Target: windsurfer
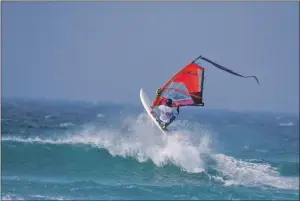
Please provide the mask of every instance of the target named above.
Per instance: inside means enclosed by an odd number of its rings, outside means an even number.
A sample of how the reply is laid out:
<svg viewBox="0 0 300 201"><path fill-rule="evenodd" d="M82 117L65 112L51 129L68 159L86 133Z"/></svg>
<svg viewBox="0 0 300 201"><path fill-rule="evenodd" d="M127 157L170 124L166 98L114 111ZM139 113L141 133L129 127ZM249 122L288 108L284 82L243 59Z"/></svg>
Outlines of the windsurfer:
<svg viewBox="0 0 300 201"><path fill-rule="evenodd" d="M174 113L172 107L172 99L167 99L165 105L162 105L158 106L158 108L161 112L160 111L159 122L161 124L163 129L166 130L166 128L177 118L174 115ZM177 108L177 116L179 113L179 105Z"/></svg>

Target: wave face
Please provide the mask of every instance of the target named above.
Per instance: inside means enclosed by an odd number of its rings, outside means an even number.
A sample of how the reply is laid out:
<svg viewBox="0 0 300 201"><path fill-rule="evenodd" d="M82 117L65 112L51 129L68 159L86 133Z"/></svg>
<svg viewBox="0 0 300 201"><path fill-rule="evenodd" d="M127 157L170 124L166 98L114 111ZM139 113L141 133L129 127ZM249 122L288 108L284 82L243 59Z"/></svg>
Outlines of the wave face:
<svg viewBox="0 0 300 201"><path fill-rule="evenodd" d="M10 200L23 199L45 200L72 199L257 199L298 199L299 195L299 133L298 116L278 114L244 113L225 111L196 109L194 110L182 108L180 117L169 128L174 131L166 137L160 131L152 125L142 108L125 105L93 104L74 102L65 103L61 102L3 101L2 109L2 199ZM282 126L281 122L292 122L287 126Z"/></svg>

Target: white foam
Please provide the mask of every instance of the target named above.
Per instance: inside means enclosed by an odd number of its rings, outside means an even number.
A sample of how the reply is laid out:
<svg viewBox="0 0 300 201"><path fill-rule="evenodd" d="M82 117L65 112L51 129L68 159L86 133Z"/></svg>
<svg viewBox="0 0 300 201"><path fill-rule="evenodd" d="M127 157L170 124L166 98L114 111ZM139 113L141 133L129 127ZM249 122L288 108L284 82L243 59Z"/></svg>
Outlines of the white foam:
<svg viewBox="0 0 300 201"><path fill-rule="evenodd" d="M210 152L210 138L208 133L202 132L194 133L187 131L179 132L175 132L164 138L164 136L156 127L155 128L144 113L135 118L128 118L124 120L125 123L130 125L130 134L121 133L117 130L98 130L93 127L88 127L81 131L75 134L48 138L34 137L25 139L20 137L3 137L2 140L11 140L30 143L37 142L41 143L62 144L76 144L80 143L107 149L111 155L115 156L132 157L136 158L139 162L143 162L150 160L158 166L161 166L167 163L172 163L189 172L200 172L204 170L204 166L201 155ZM193 135L197 135L199 137L194 137ZM177 127L179 125L177 121Z"/></svg>
<svg viewBox="0 0 300 201"><path fill-rule="evenodd" d="M52 196L36 195L28 195L29 197L34 198L40 199L53 200L64 200L67 199L61 196L54 197Z"/></svg>
<svg viewBox="0 0 300 201"><path fill-rule="evenodd" d="M98 113L97 116L98 118L102 118L106 116L105 115L100 113Z"/></svg>
<svg viewBox="0 0 300 201"><path fill-rule="evenodd" d="M96 145L106 148L112 155L127 156L135 157L140 162L151 160L158 166L160 166L170 162L180 167L184 170L190 172L200 172L204 170L201 154L207 152L210 143L208 135L204 135L199 142L194 143L190 138L193 133L183 132L174 132L165 138L159 130L148 120L147 116L142 114L137 119L131 118L127 118L123 121L127 124L131 125L130 130L130 135L121 136L117 133L108 132L110 133L102 132L98 133ZM95 136L87 133L84 139L95 138Z"/></svg>
<svg viewBox="0 0 300 201"><path fill-rule="evenodd" d="M238 160L232 157L221 154L215 154L213 156L217 162L216 168L219 173L220 171L223 175L222 179L225 185L233 185L256 186L263 186L265 185L278 188L285 189L291 189L295 190L299 189L299 177L288 177L280 176L279 172L276 168L272 167L268 164L255 163ZM217 179L220 180L220 177Z"/></svg>
<svg viewBox="0 0 300 201"><path fill-rule="evenodd" d="M25 199L14 195L10 193L6 194L1 196L1 200L25 200Z"/></svg>
<svg viewBox="0 0 300 201"><path fill-rule="evenodd" d="M53 196L37 195L26 195L32 199L37 199L54 200L64 200L68 199L68 198L60 196ZM7 193L7 194L1 196L1 200L29 200L27 199L29 198L25 199L21 197L11 193Z"/></svg>
<svg viewBox="0 0 300 201"><path fill-rule="evenodd" d="M43 118L48 119L52 117L52 115L47 115Z"/></svg>
<svg viewBox="0 0 300 201"><path fill-rule="evenodd" d="M294 125L293 122L283 122L278 125L282 126L293 126Z"/></svg>
<svg viewBox="0 0 300 201"><path fill-rule="evenodd" d="M71 122L63 122L65 123L61 123L60 122L59 127L63 127L64 128L69 127L75 125Z"/></svg>
<svg viewBox="0 0 300 201"><path fill-rule="evenodd" d="M41 143L64 144L86 144L94 147L106 149L112 156L133 157L140 162L151 160L155 165L160 166L170 163L176 165L185 171L195 173L202 172L206 165L203 159L204 156L209 156L215 160L216 164L213 168L222 175L212 176L215 180L222 182L226 185L263 186L265 185L277 188L288 189L299 189L299 177L288 177L280 176L279 171L268 164L255 163L254 161L248 162L236 159L232 157L221 154L214 154L211 149L211 139L210 132L198 124L191 125L186 121L177 121L170 126L181 128L179 132L174 132L164 138L162 134L151 122L145 114L142 114L137 117L128 117L124 119L123 124L129 125L128 132L121 133L118 129L110 129L100 130L88 125L84 130L77 133L58 137L45 138L37 137L27 138L2 136L2 140L12 140L30 143L36 142ZM246 148L249 148L248 144Z"/></svg>

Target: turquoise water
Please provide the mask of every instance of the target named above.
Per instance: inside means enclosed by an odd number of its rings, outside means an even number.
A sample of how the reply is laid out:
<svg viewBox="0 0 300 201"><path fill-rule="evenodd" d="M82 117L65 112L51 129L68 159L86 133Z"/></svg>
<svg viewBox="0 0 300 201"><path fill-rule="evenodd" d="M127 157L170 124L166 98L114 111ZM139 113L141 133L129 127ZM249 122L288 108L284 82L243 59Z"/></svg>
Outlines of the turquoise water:
<svg viewBox="0 0 300 201"><path fill-rule="evenodd" d="M141 199L299 199L299 116L286 114L247 112L247 113L216 110L182 108L180 117L169 127L174 131L165 137L149 122L142 107L136 106L109 104L91 104L83 102L34 101L10 99L3 99L2 104L2 199Z"/></svg>

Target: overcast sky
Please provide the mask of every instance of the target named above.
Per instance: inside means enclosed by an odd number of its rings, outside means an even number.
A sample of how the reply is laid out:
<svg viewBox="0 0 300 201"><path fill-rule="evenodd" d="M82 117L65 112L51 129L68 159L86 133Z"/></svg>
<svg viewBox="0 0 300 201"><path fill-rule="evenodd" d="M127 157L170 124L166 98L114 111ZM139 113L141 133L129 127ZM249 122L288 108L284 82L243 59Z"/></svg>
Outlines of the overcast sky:
<svg viewBox="0 0 300 201"><path fill-rule="evenodd" d="M203 61L201 63L206 70L204 89L204 100L206 108L224 108L236 110L262 110L286 112L297 112L299 108L299 2L293 2L101 2L2 2L2 96L7 97L15 97L76 99L98 101L109 101L140 104L139 89L143 87L152 99L156 90L176 71L197 56L202 55L244 75L256 75L262 85L258 86L254 79L243 79L224 72Z"/></svg>

